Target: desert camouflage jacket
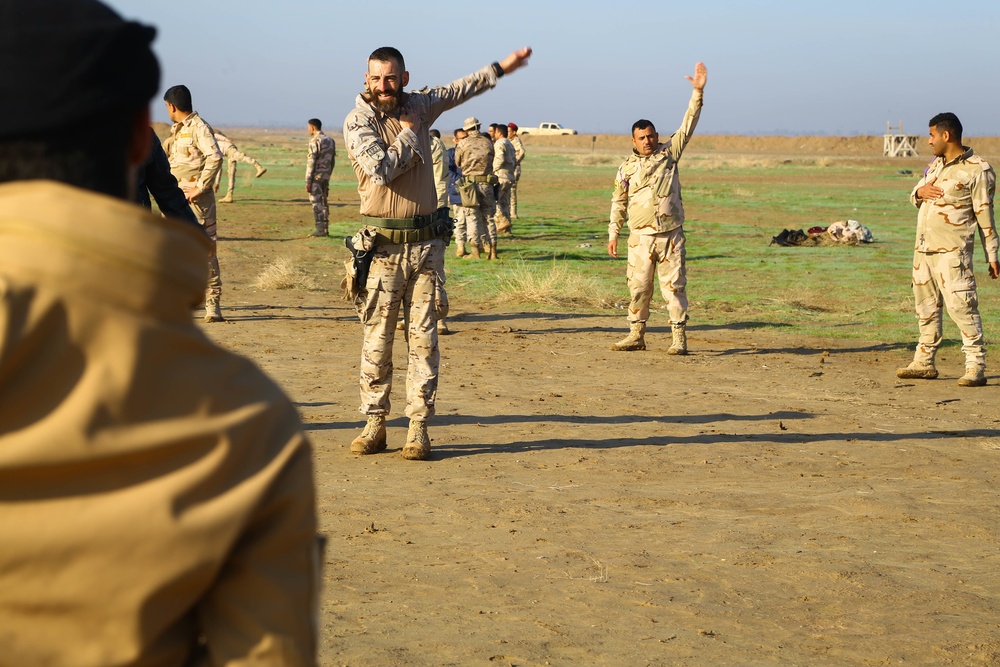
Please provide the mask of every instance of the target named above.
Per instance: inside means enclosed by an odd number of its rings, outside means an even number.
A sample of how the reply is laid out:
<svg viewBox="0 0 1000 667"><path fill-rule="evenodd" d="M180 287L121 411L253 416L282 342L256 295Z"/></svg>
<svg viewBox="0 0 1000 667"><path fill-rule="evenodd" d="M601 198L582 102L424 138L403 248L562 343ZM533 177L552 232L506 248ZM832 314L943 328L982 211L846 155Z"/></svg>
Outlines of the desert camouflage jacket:
<svg viewBox="0 0 1000 667"><path fill-rule="evenodd" d="M455 158L456 164L464 176L480 176L492 174L494 158L494 146L490 139L477 132L473 131L458 143L455 150Z"/></svg>
<svg viewBox="0 0 1000 667"><path fill-rule="evenodd" d="M515 150L515 157L517 165L520 165L524 159L526 154L521 140L519 136L515 135L508 138Z"/></svg>
<svg viewBox="0 0 1000 667"><path fill-rule="evenodd" d="M170 135L164 143L164 149L167 154L172 173L179 183L195 185L203 191L212 189L217 174L221 167L223 157L212 129L196 112L192 112L188 117L181 121L173 124Z"/></svg>
<svg viewBox="0 0 1000 667"><path fill-rule="evenodd" d="M507 138L502 137L494 143L494 148L493 171L500 180L514 181L514 170L517 165L514 146Z"/></svg>
<svg viewBox="0 0 1000 667"><path fill-rule="evenodd" d="M947 164L940 157L931 162L910 196L911 202L919 208L918 215L915 250L923 253L946 252L960 249L971 255L977 228L984 245L988 261L997 261L1000 245L994 225L994 200L996 175L992 167L982 158L975 156L971 148L967 148L963 154ZM917 190L931 180L945 193L937 200L921 200L917 198Z"/></svg>
<svg viewBox="0 0 1000 667"><path fill-rule="evenodd" d="M703 102L703 92L695 88L680 127L665 143L661 143L651 155L643 157L635 153L623 162L617 173L613 191L609 230L609 239L617 239L621 229L627 221L631 233L652 234L670 231L683 225L684 213L678 171L678 162L697 125Z"/></svg>
<svg viewBox="0 0 1000 667"><path fill-rule="evenodd" d="M443 141L436 137L431 137L432 153L432 160L438 208L448 206L448 197L447 193L448 181L447 149Z"/></svg>
<svg viewBox="0 0 1000 667"><path fill-rule="evenodd" d="M228 156L230 150L238 149L233 142L223 133L213 128L213 134L219 147L220 151L224 156Z"/></svg>
<svg viewBox="0 0 1000 667"><path fill-rule="evenodd" d="M438 208L428 130L442 113L495 86L498 80L492 66L488 66L448 85L404 94L403 105L415 113L421 122L417 134L408 128L403 128L399 121L399 111L385 114L372 107L364 93L356 97L356 106L345 119L344 132L347 151L359 183L358 190L361 201L361 214L374 217L401 218L431 214Z"/></svg>
<svg viewBox="0 0 1000 667"><path fill-rule="evenodd" d="M308 147L307 165L305 179L307 186L315 179L330 180L335 163L335 152L336 148L334 140L324 133L320 131L311 136Z"/></svg>

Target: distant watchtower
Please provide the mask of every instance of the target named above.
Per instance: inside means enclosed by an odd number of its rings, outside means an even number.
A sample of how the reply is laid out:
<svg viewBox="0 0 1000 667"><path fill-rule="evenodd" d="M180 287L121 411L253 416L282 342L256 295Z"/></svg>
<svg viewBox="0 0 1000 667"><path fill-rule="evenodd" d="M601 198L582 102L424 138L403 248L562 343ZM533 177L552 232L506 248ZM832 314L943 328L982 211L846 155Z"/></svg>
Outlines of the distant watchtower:
<svg viewBox="0 0 1000 667"><path fill-rule="evenodd" d="M916 148L919 135L903 135L901 120L897 134L892 134L891 125L887 120L887 131L884 137L884 146L883 155L889 157L910 157L917 156L917 150Z"/></svg>

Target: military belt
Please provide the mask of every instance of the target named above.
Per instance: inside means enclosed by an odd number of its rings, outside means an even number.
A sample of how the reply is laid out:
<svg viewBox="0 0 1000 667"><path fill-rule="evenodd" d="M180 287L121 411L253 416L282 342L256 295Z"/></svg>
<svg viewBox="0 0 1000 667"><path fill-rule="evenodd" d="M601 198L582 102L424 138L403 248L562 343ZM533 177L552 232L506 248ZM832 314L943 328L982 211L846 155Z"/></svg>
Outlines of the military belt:
<svg viewBox="0 0 1000 667"><path fill-rule="evenodd" d="M409 218L378 218L367 216L361 216L364 224L373 229L376 245L411 243L416 243L436 238L450 238L452 225L447 208L442 208L429 215L420 215Z"/></svg>
<svg viewBox="0 0 1000 667"><path fill-rule="evenodd" d="M478 183L492 183L494 178L492 175L473 175L464 177L471 182Z"/></svg>

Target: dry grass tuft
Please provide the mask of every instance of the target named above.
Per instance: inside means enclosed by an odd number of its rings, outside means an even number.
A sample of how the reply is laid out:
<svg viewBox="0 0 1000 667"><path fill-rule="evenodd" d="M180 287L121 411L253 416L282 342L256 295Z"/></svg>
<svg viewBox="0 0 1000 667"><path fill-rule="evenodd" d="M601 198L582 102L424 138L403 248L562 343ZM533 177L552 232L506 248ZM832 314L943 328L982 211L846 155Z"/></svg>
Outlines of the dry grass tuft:
<svg viewBox="0 0 1000 667"><path fill-rule="evenodd" d="M736 187L733 191L734 196L741 198L753 198L756 194L751 190L740 187Z"/></svg>
<svg viewBox="0 0 1000 667"><path fill-rule="evenodd" d="M787 164L790 160L744 156L738 156L730 158L714 158L689 160L686 164L687 168L700 170L737 169L773 169L783 164Z"/></svg>
<svg viewBox="0 0 1000 667"><path fill-rule="evenodd" d="M287 257L278 257L259 274L253 283L254 287L265 290L296 289L314 290L319 288L319 284L313 277L297 266Z"/></svg>
<svg viewBox="0 0 1000 667"><path fill-rule="evenodd" d="M619 166L624 159L622 155L606 154L591 154L589 155L574 155L573 160L574 164L582 166L597 166L612 165Z"/></svg>
<svg viewBox="0 0 1000 667"><path fill-rule="evenodd" d="M555 259L551 265L531 266L521 262L503 270L497 277L499 282L495 302L499 304L516 304L529 303L558 306L571 306L593 308L613 308L614 295L608 292L607 287L596 277L582 275L573 271L570 266Z"/></svg>

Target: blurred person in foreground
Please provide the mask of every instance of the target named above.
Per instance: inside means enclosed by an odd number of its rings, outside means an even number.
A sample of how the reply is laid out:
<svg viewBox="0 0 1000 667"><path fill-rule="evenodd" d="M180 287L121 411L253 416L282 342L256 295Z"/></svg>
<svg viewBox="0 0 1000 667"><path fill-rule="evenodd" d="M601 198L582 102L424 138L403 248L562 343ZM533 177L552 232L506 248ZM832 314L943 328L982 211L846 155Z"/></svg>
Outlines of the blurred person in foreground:
<svg viewBox="0 0 1000 667"><path fill-rule="evenodd" d="M90 667L114 665L315 665L318 558L311 450L292 403L253 363L216 347L193 322L190 313L203 297L210 244L204 233L188 222L155 216L134 203L136 171L150 153L149 104L159 85L159 66L150 46L155 30L123 19L97 0L0 0L0 87L9 94L0 108L0 409L0 660L3 664Z"/></svg>
<svg viewBox="0 0 1000 667"><path fill-rule="evenodd" d="M707 81L707 68L699 61L694 76L685 77L692 85L692 94L680 128L662 144L653 123L645 119L636 120L632 128L633 154L622 163L617 173L613 190L609 229L608 254L616 259L619 233L627 221L629 230L627 280L631 298L627 318L631 330L625 338L611 345L614 351L646 350L644 337L653 289L654 269L658 274L661 292L666 302L672 330L672 343L666 354L687 355L686 323L688 319L688 301L686 293L686 243L683 229L684 211L678 169L678 162L697 125L703 103L703 91Z"/></svg>
<svg viewBox="0 0 1000 667"><path fill-rule="evenodd" d="M910 200L918 209L916 238L912 272L912 285L919 331L919 338L913 360L908 366L897 370L897 377L907 379L935 379L938 375L934 359L942 340L942 310L944 306L961 332L965 357L965 373L958 381L959 386L974 387L986 385L985 364L986 351L973 266L976 232L983 243L990 278L996 279L1000 273L998 250L1000 246L994 224L995 171L987 162L962 143L963 127L957 116L949 112L936 115L929 122L929 145L935 158L911 193Z"/></svg>

